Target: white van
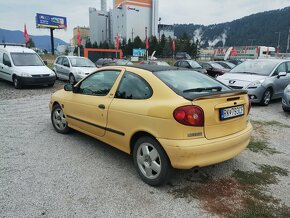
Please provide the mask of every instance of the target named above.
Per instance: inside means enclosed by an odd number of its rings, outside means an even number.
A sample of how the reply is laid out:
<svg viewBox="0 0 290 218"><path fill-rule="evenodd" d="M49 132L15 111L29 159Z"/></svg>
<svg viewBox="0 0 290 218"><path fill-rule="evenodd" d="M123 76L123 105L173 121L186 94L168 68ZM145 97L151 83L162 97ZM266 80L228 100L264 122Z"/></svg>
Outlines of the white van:
<svg viewBox="0 0 290 218"><path fill-rule="evenodd" d="M36 52L31 49L19 46L5 45L0 45L0 78L14 83L14 87L18 89L25 85L44 85L53 86L55 82L56 78L55 73L46 66L44 62L39 56Z"/></svg>

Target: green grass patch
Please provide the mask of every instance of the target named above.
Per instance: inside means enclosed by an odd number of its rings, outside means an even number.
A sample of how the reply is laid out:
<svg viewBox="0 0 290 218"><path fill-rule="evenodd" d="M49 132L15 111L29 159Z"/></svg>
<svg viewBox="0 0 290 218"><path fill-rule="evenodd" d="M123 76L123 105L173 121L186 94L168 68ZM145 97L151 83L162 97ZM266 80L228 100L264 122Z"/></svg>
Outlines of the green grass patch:
<svg viewBox="0 0 290 218"><path fill-rule="evenodd" d="M251 151L256 153L261 152L267 155L268 154L275 154L282 153L278 151L274 148L269 147L268 143L266 141L258 140L254 140L252 139L249 144L248 147L249 151L250 149Z"/></svg>
<svg viewBox="0 0 290 218"><path fill-rule="evenodd" d="M278 179L277 176L288 176L288 170L275 166L265 165L261 165L259 168L260 172L248 171L245 172L238 170L234 172L233 177L237 180L242 184L243 190L247 193L245 201L246 205L242 210L238 211L233 214L229 215L229 217L247 218L256 217L266 218L279 217L290 217L290 208L284 204L281 203L281 201L268 194L264 193L265 186L278 183Z"/></svg>
<svg viewBox="0 0 290 218"><path fill-rule="evenodd" d="M262 125L265 126L276 126L284 128L290 128L290 125L288 125L281 123L277 121L251 121L252 124L262 126Z"/></svg>

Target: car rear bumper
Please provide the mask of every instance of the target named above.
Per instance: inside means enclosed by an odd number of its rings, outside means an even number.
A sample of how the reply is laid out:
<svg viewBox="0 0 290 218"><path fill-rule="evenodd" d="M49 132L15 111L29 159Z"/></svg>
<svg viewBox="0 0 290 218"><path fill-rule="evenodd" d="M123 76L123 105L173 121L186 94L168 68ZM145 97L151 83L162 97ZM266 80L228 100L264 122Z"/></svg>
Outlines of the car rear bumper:
<svg viewBox="0 0 290 218"><path fill-rule="evenodd" d="M158 138L158 140L161 144L166 152L170 160L171 164L173 168L182 169L190 169L194 167L201 167L210 165L222 162L230 159L236 156L244 150L248 146L253 128L250 122L249 122L246 129L237 133L227 136L215 139L209 140L205 138L198 139L184 140L178 140L162 139Z"/></svg>
<svg viewBox="0 0 290 218"><path fill-rule="evenodd" d="M17 77L19 82L23 85L38 85L53 84L55 82L56 78L55 76L39 77L18 77L20 76Z"/></svg>

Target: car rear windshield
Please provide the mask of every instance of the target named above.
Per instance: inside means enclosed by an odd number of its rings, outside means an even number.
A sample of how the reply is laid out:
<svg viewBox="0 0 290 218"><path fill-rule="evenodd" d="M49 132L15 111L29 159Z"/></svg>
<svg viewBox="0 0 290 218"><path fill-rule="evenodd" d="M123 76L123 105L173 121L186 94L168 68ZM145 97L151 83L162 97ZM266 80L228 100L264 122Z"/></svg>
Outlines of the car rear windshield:
<svg viewBox="0 0 290 218"><path fill-rule="evenodd" d="M34 53L11 53L11 55L13 62L15 66L42 66L44 65L42 61L38 55Z"/></svg>
<svg viewBox="0 0 290 218"><path fill-rule="evenodd" d="M201 66L198 62L194 61L188 61L190 65L191 65L193 69L201 69L202 67Z"/></svg>
<svg viewBox="0 0 290 218"><path fill-rule="evenodd" d="M198 72L189 70L172 70L168 71L160 71L153 73L169 87L178 94L182 96L187 98L190 96L204 94L214 93L227 91L231 91L231 89L223 84L208 76Z"/></svg>
<svg viewBox="0 0 290 218"><path fill-rule="evenodd" d="M84 58L70 58L71 63L73 67L95 67L94 63L88 59Z"/></svg>
<svg viewBox="0 0 290 218"><path fill-rule="evenodd" d="M244 62L232 69L229 73L237 73L250 74L254 74L266 76L269 76L270 74L277 65L277 62L272 61L268 60L249 60Z"/></svg>

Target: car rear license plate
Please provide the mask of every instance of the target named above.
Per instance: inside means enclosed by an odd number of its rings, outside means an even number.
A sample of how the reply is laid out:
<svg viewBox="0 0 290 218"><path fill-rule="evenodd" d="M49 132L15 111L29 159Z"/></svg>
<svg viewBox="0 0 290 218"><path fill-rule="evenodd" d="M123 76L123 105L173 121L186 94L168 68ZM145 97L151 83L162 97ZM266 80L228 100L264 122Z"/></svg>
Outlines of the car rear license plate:
<svg viewBox="0 0 290 218"><path fill-rule="evenodd" d="M244 114L244 107L243 105L239 105L239 106L230 107L226 108L221 108L220 111L220 120L225 120L241 116L245 115Z"/></svg>

